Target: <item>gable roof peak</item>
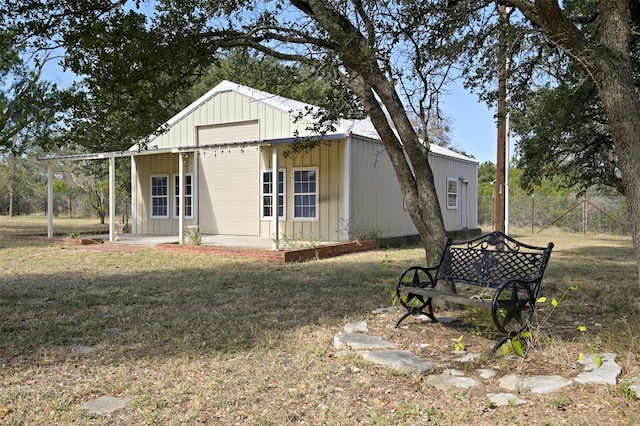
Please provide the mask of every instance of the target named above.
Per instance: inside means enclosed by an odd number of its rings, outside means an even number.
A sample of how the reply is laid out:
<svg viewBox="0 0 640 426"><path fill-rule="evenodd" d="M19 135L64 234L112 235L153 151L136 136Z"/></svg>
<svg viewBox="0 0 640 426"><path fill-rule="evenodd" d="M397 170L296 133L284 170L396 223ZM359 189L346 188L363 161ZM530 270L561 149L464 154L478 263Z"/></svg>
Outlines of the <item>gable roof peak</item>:
<svg viewBox="0 0 640 426"><path fill-rule="evenodd" d="M263 103L280 110L293 116L301 116L311 120L310 114L319 110L319 107L299 101L291 99L247 86L227 80L223 80L217 85L199 98L171 119L166 124L171 125L181 119L186 115L220 93L229 92L235 92L245 96L254 101Z"/></svg>

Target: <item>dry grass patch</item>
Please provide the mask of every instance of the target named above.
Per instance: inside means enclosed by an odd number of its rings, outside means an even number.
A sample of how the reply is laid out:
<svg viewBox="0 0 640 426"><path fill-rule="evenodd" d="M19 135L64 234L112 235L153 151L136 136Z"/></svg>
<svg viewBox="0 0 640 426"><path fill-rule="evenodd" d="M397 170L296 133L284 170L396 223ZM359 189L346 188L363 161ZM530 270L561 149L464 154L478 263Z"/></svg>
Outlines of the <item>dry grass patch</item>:
<svg viewBox="0 0 640 426"><path fill-rule="evenodd" d="M619 387L572 385L568 391L553 396L520 395L533 403L524 407L491 408L485 394L501 392L496 378L468 391L437 391L421 378L369 364L356 356L336 357L332 338L346 322L366 320L372 333L419 355L465 371L472 378L480 367L496 368L502 373L573 375L579 353L594 350L615 351L627 377L637 376L638 314L631 295L637 288L630 240L624 238L522 235L523 241L542 245L551 239L557 243L542 291L549 298L564 298L535 331L536 342L523 361L480 359L468 366L450 362L454 341L463 334L466 349L486 355L494 342L481 314L469 311L466 322L452 325L412 323L408 328L393 329L397 314L371 315L372 309L390 304L389 291L403 267L423 261L423 251L418 248L383 250L296 264L282 264L197 253L165 252L149 249L133 252L94 251L87 247L0 238L0 424L180 424L279 425L285 424L370 425L405 424L590 424L633 423L638 404ZM80 404L105 394L128 399L127 407L107 416L96 416L80 408ZM43 225L0 219L0 234L41 229ZM577 331L577 325L586 325L587 332Z"/></svg>

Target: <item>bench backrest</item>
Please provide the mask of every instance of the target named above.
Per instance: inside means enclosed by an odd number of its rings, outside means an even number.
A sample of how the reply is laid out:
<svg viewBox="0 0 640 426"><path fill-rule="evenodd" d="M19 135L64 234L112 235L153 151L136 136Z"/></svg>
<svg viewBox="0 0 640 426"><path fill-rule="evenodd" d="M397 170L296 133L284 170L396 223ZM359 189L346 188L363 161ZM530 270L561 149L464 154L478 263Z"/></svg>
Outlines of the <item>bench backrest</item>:
<svg viewBox="0 0 640 426"><path fill-rule="evenodd" d="M494 232L471 240L460 242L448 241L443 254L437 276L438 280L459 282L490 287L497 287L507 279L538 280L538 286L547 264L553 247L553 242L546 247L538 247L524 244L500 232Z"/></svg>

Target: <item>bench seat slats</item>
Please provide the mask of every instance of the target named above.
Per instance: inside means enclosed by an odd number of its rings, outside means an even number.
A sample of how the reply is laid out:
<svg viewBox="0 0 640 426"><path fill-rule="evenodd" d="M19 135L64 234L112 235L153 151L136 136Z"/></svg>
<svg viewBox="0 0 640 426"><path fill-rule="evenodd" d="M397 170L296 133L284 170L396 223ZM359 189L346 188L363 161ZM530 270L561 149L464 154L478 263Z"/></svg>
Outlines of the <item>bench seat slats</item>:
<svg viewBox="0 0 640 426"><path fill-rule="evenodd" d="M405 286L405 290L413 294L438 299L457 304L473 306L483 308L491 308L492 299L482 299L470 297L467 295L453 293L430 288L422 288L409 286Z"/></svg>

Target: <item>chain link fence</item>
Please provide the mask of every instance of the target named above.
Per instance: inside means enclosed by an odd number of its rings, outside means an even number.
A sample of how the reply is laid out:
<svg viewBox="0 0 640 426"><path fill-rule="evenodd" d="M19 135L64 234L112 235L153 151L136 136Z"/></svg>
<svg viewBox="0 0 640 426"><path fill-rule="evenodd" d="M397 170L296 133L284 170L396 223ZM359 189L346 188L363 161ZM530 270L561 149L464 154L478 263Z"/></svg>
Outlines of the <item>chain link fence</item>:
<svg viewBox="0 0 640 426"><path fill-rule="evenodd" d="M628 207L625 197L590 196L582 198L577 198L573 196L522 196L509 198L509 227L530 230L532 234L551 227L573 232L610 234L614 235L630 235L630 229ZM491 197L479 197L478 222L484 228L493 228L495 221L495 199Z"/></svg>
<svg viewBox="0 0 640 426"><path fill-rule="evenodd" d="M509 226L535 233L547 228L553 227L572 232L613 234L614 235L626 235L630 233L628 209L625 197L590 196L585 198L578 198L570 196L521 196L509 198ZM87 193L77 192L69 193L54 193L53 208L54 215L60 217L97 217L96 211L90 206ZM47 191L39 191L26 195L21 195L14 200L14 215L47 215ZM495 214L495 197L478 197L478 223L484 229L493 229ZM129 214L130 206L128 199L116 199L116 215ZM9 208L8 194L0 194L0 214L4 215L8 214Z"/></svg>
<svg viewBox="0 0 640 426"><path fill-rule="evenodd" d="M89 217L97 217L97 213L89 201L88 194L81 192L72 192L68 193L53 193L53 212L55 217L68 217L72 218ZM47 215L47 191L39 191L28 194L22 193L14 199L13 210L14 215ZM122 215L130 210L130 203L128 199L126 200L116 199L116 215ZM9 198L8 194L0 194L0 215L8 215L9 211ZM108 199L105 206L108 209Z"/></svg>

